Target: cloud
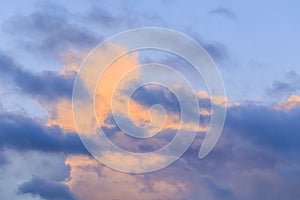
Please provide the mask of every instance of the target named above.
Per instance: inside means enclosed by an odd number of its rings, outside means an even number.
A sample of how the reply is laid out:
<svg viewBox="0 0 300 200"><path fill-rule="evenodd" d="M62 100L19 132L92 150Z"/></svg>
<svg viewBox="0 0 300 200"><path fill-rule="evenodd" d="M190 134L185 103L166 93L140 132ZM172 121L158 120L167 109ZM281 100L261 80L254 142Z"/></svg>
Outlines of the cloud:
<svg viewBox="0 0 300 200"><path fill-rule="evenodd" d="M220 62L221 61L225 61L230 60L229 52L228 52L227 48L224 44L217 42L207 43L209 42L202 42L199 44L202 44L204 48L213 59Z"/></svg>
<svg viewBox="0 0 300 200"><path fill-rule="evenodd" d="M276 104L275 105L275 109L284 111L288 111L297 107L300 105L300 97L295 95L291 95L286 101L280 102Z"/></svg>
<svg viewBox="0 0 300 200"><path fill-rule="evenodd" d="M220 15L229 19L234 20L237 18L233 11L227 8L222 7L218 7L218 8L213 9L209 12L211 13L209 14Z"/></svg>
<svg viewBox="0 0 300 200"><path fill-rule="evenodd" d="M276 110L270 107L251 105L241 105L229 108L227 122L221 139L210 155L203 160L198 160L197 154L203 138L202 134L178 162L160 171L144 175L124 174L108 168L86 156L81 155L87 153L76 134L65 132L76 131L73 122L70 100L74 76L67 71L33 73L22 68L3 55L0 60L4 67L0 68L1 74L9 75L22 92L37 97L53 102L53 112L46 126L39 122L26 116L4 113L0 114L0 143L1 149L14 149L25 154L31 151L43 152L40 158L55 154L74 154L65 161L71 167L71 178L65 180L60 177L55 180L53 178L36 176L22 179L19 189L21 199L29 198L60 199L75 199L70 190L84 199L112 198L145 199L228 199L298 199L300 195L298 191L299 183L298 177L300 173L298 156L299 128L296 121L299 117L299 110L296 105L284 111ZM16 28L7 31L23 31L26 36L17 36L25 40L27 48L39 50L52 54L63 51L67 48L87 48L95 42L93 33L89 31L83 35L83 41L77 41L81 34L79 30L82 26L71 21L63 14L43 13L39 11L27 16L21 16L26 20L18 22L11 19ZM113 122L107 123L110 119L110 109L106 109L107 102L117 76L116 72L125 73L137 64L137 55L132 55L115 66L123 66L124 71L112 70L113 74L104 79L104 96L98 99L100 121L107 126L108 134L115 134L113 138L116 142L124 142L126 146L136 150L153 150L165 143L171 128L176 129L172 124L163 132L164 136L157 138L146 144L140 143L132 143L120 137L115 127L109 127ZM151 87L145 87L135 94L132 115L135 122L145 123L149 122L148 108L155 103L161 103L170 111L177 114L179 108L174 96L170 92ZM203 45L213 58L219 61L223 61L229 58L226 46L220 43L211 43L201 40ZM114 16L104 12L89 16L96 19L101 25L109 28L119 23L119 15ZM287 81L281 81L287 85L275 84L273 94L283 93L285 95L296 92L299 85ZM199 94L199 101L203 108L210 108L209 95ZM45 167L54 163L48 160L44 165L37 167L48 173L57 172L56 168L50 169ZM216 9L211 12L233 18L221 9ZM107 155L123 162L123 157L107 153ZM9 166L8 156L4 156L3 166ZM39 36L37 41L26 40L33 36ZM29 171L15 167L11 169L19 169L10 176L19 171ZM128 165L134 165L135 161L128 160ZM7 199L1 190L0 198ZM214 98L213 103L221 102ZM68 33L69 31L75 31L74 35ZM52 30L55 26L59 26L57 30ZM32 160L29 155L25 160ZM11 185L3 181L3 185ZM62 34L63 41L58 37ZM64 185L61 181L67 184L70 188ZM49 24L44 23L49 19ZM295 97L290 100L295 102ZM30 176L35 172L30 171Z"/></svg>
<svg viewBox="0 0 300 200"><path fill-rule="evenodd" d="M93 23L100 26L102 28L108 28L110 29L118 26L122 24L126 18L119 15L116 16L109 12L105 9L102 7L93 7L84 17L84 21L85 19L87 23Z"/></svg>
<svg viewBox="0 0 300 200"><path fill-rule="evenodd" d="M269 198L260 191L271 191L271 187L277 188L278 192L271 196L278 199L284 195L279 193L290 194L289 198L293 199L293 196L298 196L299 194L290 192L295 188L298 183L295 179L288 183L288 175L277 169L280 166L287 173L291 170L288 165L296 165L296 174L298 161L295 160L295 155L299 150L296 145L300 139L294 131L299 131L295 121L300 116L296 107L283 114L279 111L268 107L251 105L238 105L240 106L230 107L228 111L228 116L223 136L229 137L221 142L208 157L201 163L197 157L198 148L192 147L176 165L176 163L158 174L150 175L151 181L146 176L141 179L131 175L124 178L130 180L140 180L139 185L145 185L145 187L139 190L145 192L145 198L155 198L153 192L158 191L157 189L146 189L152 187L157 188L154 183L158 183L163 185L172 193L183 188L190 188L184 193L184 197L192 199L201 196L207 199L214 199L222 197L229 199ZM120 188L120 193L114 194L106 187L95 181L95 185L104 190L97 193L89 193L88 190L79 190L79 182L87 182L96 174L101 174L101 177L110 173L108 168L101 167L97 164L93 165L88 164L84 168L88 174L86 178L78 171L72 175L75 179L72 186L72 191L76 192L79 196L87 198L95 198L100 195L112 196L116 198L124 193L120 187L124 182L121 181L113 183L113 178L107 176L107 182L111 188ZM147 87L142 89L134 95L134 100L141 105L146 107L157 102L164 104L167 108L176 111L177 104L172 105L174 97L164 90L160 91L152 87ZM171 187L166 178L170 174L176 174L174 180L179 186ZM208 106L208 95L199 93L199 98L202 98L204 107ZM150 147L146 147L146 151L150 149L158 143L159 145L160 140L156 140ZM252 187L247 191L242 189L246 187L245 182ZM133 196L140 193L132 189ZM132 186L133 182L126 182L128 186ZM67 102L60 107L66 108ZM186 170L190 170L194 173L187 173ZM73 158L79 162L79 157ZM211 175L204 178L205 174ZM285 182L288 186L281 185ZM139 146L139 148L145 148L145 146ZM287 156L281 159L281 155ZM116 177L120 176L116 171ZM201 138L197 144L201 143ZM224 167L221 170L219 166ZM110 130L110 134L114 130ZM164 197L168 198L168 194Z"/></svg>
<svg viewBox="0 0 300 200"><path fill-rule="evenodd" d="M64 182L82 199L96 199L100 196L110 199L124 198L124 193L128 194L128 199L139 197L146 199L170 199L176 197L180 199L199 199L199 197L210 200L218 198L229 199L264 199L268 198L279 199L286 197L290 199L296 199L300 196L296 189L299 184L299 180L290 177L289 173L300 174L299 160L297 156L299 151L298 144L300 140L298 126L295 122L299 117L300 110L296 107L284 112L275 110L271 107L243 104L228 108L228 115L224 131L219 142L212 152L203 160L198 159L197 155L204 135L199 136L192 146L181 159L165 169L145 175L124 174L108 168L91 158L84 156L69 156L65 163L71 167L71 179ZM160 140L156 140L147 151L160 142ZM135 163L128 160L129 165ZM80 187L84 182L86 187ZM127 144L134 146L131 142ZM107 154L107 156L115 156Z"/></svg>
<svg viewBox="0 0 300 200"><path fill-rule="evenodd" d="M221 42L215 41L211 41L207 40L200 35L195 30L193 27L187 27L184 33L191 37L199 43L207 52L217 64L219 63L230 62L232 58L231 57L230 51L228 49L226 45Z"/></svg>
<svg viewBox="0 0 300 200"><path fill-rule="evenodd" d="M2 112L0 115L0 148L9 148L22 151L31 150L35 150L45 152L61 153L72 154L88 154L85 148L81 142L77 134L71 133L63 133L59 127L47 127L26 116L11 114Z"/></svg>
<svg viewBox="0 0 300 200"><path fill-rule="evenodd" d="M131 28L136 28L150 26L162 26L166 23L162 19L162 17L158 15L152 13L144 12L138 9L134 9L133 7L124 7L118 10L114 10L114 12L111 12L111 9L107 7L103 4L94 6L84 15L83 14L82 20L86 23L97 26L95 27L104 30L114 31L117 30L125 30Z"/></svg>
<svg viewBox="0 0 300 200"><path fill-rule="evenodd" d="M109 115L111 111L111 104L114 93L115 97L116 103L113 107L119 112L126 112L124 104L126 99L124 94L122 94L122 90L129 86L132 81L137 79L140 75L140 70L136 70L136 71L130 74L128 73L133 69L140 65L137 58L138 56L138 52L131 53L127 53L116 60L110 64L99 79L98 84L96 88L95 103L96 114L99 122L102 126L105 120ZM86 67L92 68L89 73L85 73L84 80L83 79L85 86L94 92L93 88L91 85L90 81L97 73L96 71L100 69L94 66L100 63L106 63L102 61L108 60L110 62L112 61L109 59L114 57L114 55L118 55L127 51L126 47L114 44L109 44L104 51L99 49L96 53L90 56L91 61ZM122 83L119 82L122 76L126 77L127 83L126 81Z"/></svg>
<svg viewBox="0 0 300 200"><path fill-rule="evenodd" d="M0 75L4 80L8 78L12 79L14 84L24 93L36 97L49 101L60 97L64 97L71 98L73 86L74 79L74 75L66 76L53 71L43 71L40 73L35 73L25 70L20 66L11 58L1 53L0 54Z"/></svg>
<svg viewBox="0 0 300 200"><path fill-rule="evenodd" d="M165 109L167 117L165 124L162 128L161 131L168 129L176 130L180 128L190 130L206 131L209 122L211 105L211 98L206 92L202 91L198 92L194 90L199 105L201 117L199 118L199 111L190 106L186 109L188 109L187 113L188 113L187 117L182 124L180 124L181 110L180 102L178 100L175 94L176 93L186 97L184 101L189 102L192 97L192 93L184 88L180 86L175 86L169 89L153 84L152 84L139 88L132 96L132 101L136 104L128 107L131 109L137 106L138 110L128 111L134 113L129 116L133 116L133 121L139 123L139 120L143 121L150 123L149 116L149 110L152 105L159 104ZM213 101L217 106L221 102L217 102L215 97L212 97ZM144 115L135 116L134 112L135 113L143 113L144 111ZM153 115L152 119L153 118L159 119L159 116ZM195 119L198 119L201 123L196 122Z"/></svg>
<svg viewBox="0 0 300 200"><path fill-rule="evenodd" d="M275 110L264 106L258 106L249 104L249 105L239 106L229 109L227 113L226 126L224 127L230 130L231 134L237 135L258 145L262 148L268 148L274 152L291 153L300 151L299 145L300 139L300 126L297 121L300 117L300 112L299 107L292 109L287 112Z"/></svg>
<svg viewBox="0 0 300 200"><path fill-rule="evenodd" d="M129 199L134 199L138 195L151 199L163 199L174 198L174 193L180 192L180 199L232 199L281 199L285 197L291 199L297 199L300 195L296 189L300 183L297 178L290 178L290 174L300 174L300 161L298 157L300 137L300 128L295 121L299 118L300 110L296 107L284 112L265 106L258 106L254 104L241 104L241 105L229 107L225 128L217 145L205 159L199 160L197 156L204 135L199 135L189 150L175 163L161 170L145 175L124 174L108 168L87 157L72 156L65 162L71 166L71 180L66 183L76 194L84 199L96 199L100 195L110 198L120 198L125 191L130 191ZM150 150L163 139L161 138L152 143L146 150ZM166 188L167 194L163 193L154 186L161 184L160 188ZM87 188L83 189L79 186L83 182L88 183ZM139 147L140 143L131 143L127 141L129 145ZM128 160L128 165L134 165L135 161ZM117 134L115 140L123 140ZM171 188L169 181L176 183ZM111 153L106 156L116 156ZM119 159L117 154L115 159ZM99 190L93 189L95 186Z"/></svg>
<svg viewBox="0 0 300 200"><path fill-rule="evenodd" d="M162 117L154 112L152 112L155 116L150 119L149 111L149 107L155 104L160 104L166 109L168 114L171 114L166 124L162 129L177 129L179 125L180 111L180 107L176 98L172 92L159 88L149 86L140 88L134 95L129 107L129 115L134 122L141 125L149 124L152 118L152 123L156 128L160 128L163 121ZM114 87L122 75L126 74L139 65L137 58L138 54L126 54L111 64L107 71L103 74L102 78L98 84L96 96L96 112L99 125L105 126L116 125L114 124L106 124L111 115L110 100ZM49 111L50 117L47 123L48 126L57 125L65 131L77 131L75 127L72 111L71 102L70 98L60 98L60 99L47 105ZM117 52L127 50L124 48L116 45L112 45L104 52L97 52L95 58L91 58L91 65L87 66L93 69L83 77L86 87L91 88L90 80L97 75L96 70L97 68L93 66L94 62L96 63L100 60L104 60L111 56L112 52L116 51ZM127 113L126 104L126 98L129 94L126 93L126 88L132 86L127 84L122 85L115 91L117 103L117 107L115 107L118 112ZM63 75L58 74L63 77L69 77L69 68L71 68L73 72L78 70L77 65L78 55L76 54L71 53L63 55L66 62L63 71ZM202 114L209 117L210 103L210 96L200 92L198 96ZM135 83L140 77L140 73L138 70L128 78L134 80L129 84L137 84ZM196 125L191 122L187 122L182 125L188 130ZM223 104L219 98L213 96L213 103L220 105ZM184 88L176 88L176 84L174 89L182 93L185 93ZM191 116L198 114L192 107L190 111ZM208 121L204 116L199 119L206 123ZM86 112L80 117L88 117L89 113ZM198 126L202 131L205 131L206 124L202 127ZM187 93L186 96L192 95Z"/></svg>
<svg viewBox="0 0 300 200"><path fill-rule="evenodd" d="M66 165L65 162L66 156L62 154L47 153L43 152L33 151L20 151L8 149L1 149L1 153L6 157L7 161L5 165L1 166L0 183L0 199L28 200L43 200L45 199L37 195L27 194L22 194L17 192L19 187L21 183L28 182L34 177L38 177L41 179L47 180L54 183L56 182L59 183L67 179L70 175L70 166ZM51 191L49 187L49 192Z"/></svg>
<svg viewBox="0 0 300 200"><path fill-rule="evenodd" d="M110 116L111 110L110 106L111 100L111 96L113 93L115 87L121 77L139 65L137 58L138 53L130 53L132 54L127 54L119 58L114 62L110 64L109 68L106 70L97 84L95 99L95 108L98 121L96 125L100 124L104 126L106 118ZM94 93L93 87L94 83L90 80L98 80L98 71L99 73L98 65L100 62L109 61L110 58L117 53L123 52L127 49L118 45L110 44L112 45L107 46L105 50L98 50L89 56L89 63L85 66L91 69L90 71L84 70L81 74L82 82L84 83L84 87L90 92ZM72 111L72 106L71 98L61 98L58 100L45 105L51 108L49 109L50 117L47 123L49 125L57 125L66 131L77 131L74 122ZM62 77L74 77L68 75L70 70L74 72L78 70L76 61L74 62L78 57L77 56L81 53L75 54L62 55L66 61L65 65L62 71ZM77 107L81 112L80 118L83 123L89 120L89 117L95 113L90 111L84 106ZM124 95L117 89L115 92L119 103L117 109L125 112L123 103ZM139 72L137 72L126 78L135 80L139 76ZM89 130L81 130L80 133L92 132L90 130L95 124L89 126ZM122 88L126 87L126 84L118 86ZM84 101L82 105L86 105Z"/></svg>
<svg viewBox="0 0 300 200"><path fill-rule="evenodd" d="M294 108L284 113L266 106L260 106L248 104L228 108L227 113L227 118L223 132L219 141L211 153L205 158L201 160L197 159L198 151L202 142L202 137L198 136L190 149L181 157L179 161L161 171L157 172L157 176L167 176L171 174L176 174L177 180L184 183L189 189L185 198L190 199L199 199L200 196L204 199L269 199L280 199L284 198L295 199L299 198L300 194L296 189L299 185L299 180L293 177L300 175L299 144L300 141L299 128L296 121L299 117L300 112L299 108Z"/></svg>
<svg viewBox="0 0 300 200"><path fill-rule="evenodd" d="M62 52L68 49L85 49L90 48L98 43L102 38L98 33L98 35L75 20L71 19L75 17L65 9L57 5L55 6L48 3L48 4L39 8L39 9L28 15L22 15L18 14L5 21L2 28L7 33L13 36L16 36L19 48L21 43L22 47L28 50L42 55L57 56Z"/></svg>
<svg viewBox="0 0 300 200"><path fill-rule="evenodd" d="M300 76L294 71L290 71L290 72L286 74L286 76L284 80L278 80L273 82L272 86L267 89L266 92L267 96L272 97L279 97L279 98L283 97L285 98L292 95L297 95L300 91Z"/></svg>
<svg viewBox="0 0 300 200"><path fill-rule="evenodd" d="M2 165L4 165L8 163L7 159L3 153L1 151L0 154L0 167L1 169Z"/></svg>
<svg viewBox="0 0 300 200"><path fill-rule="evenodd" d="M58 182L51 181L35 177L30 180L30 181L22 183L19 187L19 193L22 194L27 194L29 193L33 195L37 195L47 200L73 200L78 199L72 193L67 186Z"/></svg>
<svg viewBox="0 0 300 200"><path fill-rule="evenodd" d="M74 122L73 114L72 109L72 103L70 99L68 99L64 98L52 104L49 109L49 116L46 125L49 126L57 126L61 128L64 132L77 132L76 126Z"/></svg>
<svg viewBox="0 0 300 200"><path fill-rule="evenodd" d="M270 96L282 96L289 95L295 92L296 92L296 88L292 87L289 83L286 82L277 81L273 82L272 86L273 87L267 90L267 94Z"/></svg>
<svg viewBox="0 0 300 200"><path fill-rule="evenodd" d="M163 106L167 111L175 113L179 113L180 111L180 106L178 101L175 95L170 89L155 85L156 84L151 84L144 87L141 87L137 90L135 92L132 97L133 100L138 103L144 106L149 107L155 104L159 104Z"/></svg>
<svg viewBox="0 0 300 200"><path fill-rule="evenodd" d="M104 166L95 160L83 156L79 157L69 157L65 163L71 166L71 179L65 183L71 188L71 190L84 200L98 200L100 196L103 199L143 199L147 200L160 199L182 199L187 189L185 185L171 176L159 179L155 179L150 175L137 175L122 173ZM82 182L85 183L85 187L80 186Z"/></svg>

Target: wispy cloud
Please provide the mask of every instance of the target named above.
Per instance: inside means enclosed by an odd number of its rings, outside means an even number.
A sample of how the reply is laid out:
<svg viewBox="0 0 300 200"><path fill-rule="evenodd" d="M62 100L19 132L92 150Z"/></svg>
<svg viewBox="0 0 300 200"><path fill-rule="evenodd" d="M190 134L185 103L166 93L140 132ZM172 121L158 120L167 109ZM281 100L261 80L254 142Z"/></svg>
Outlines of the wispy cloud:
<svg viewBox="0 0 300 200"><path fill-rule="evenodd" d="M219 7L214 9L213 8L210 12L210 14L219 15L220 15L229 19L233 20L237 19L236 15L234 13L231 9L223 7Z"/></svg>
<svg viewBox="0 0 300 200"><path fill-rule="evenodd" d="M48 10L46 11L42 9L34 12L28 15L17 15L13 16L2 25L2 29L7 33L16 38L18 48L22 48L28 51L31 51L42 56L59 56L60 54L68 49L90 49L102 40L102 36L94 32L90 29L79 23L75 20L72 20L72 16L64 9L60 9L54 8L57 10Z"/></svg>

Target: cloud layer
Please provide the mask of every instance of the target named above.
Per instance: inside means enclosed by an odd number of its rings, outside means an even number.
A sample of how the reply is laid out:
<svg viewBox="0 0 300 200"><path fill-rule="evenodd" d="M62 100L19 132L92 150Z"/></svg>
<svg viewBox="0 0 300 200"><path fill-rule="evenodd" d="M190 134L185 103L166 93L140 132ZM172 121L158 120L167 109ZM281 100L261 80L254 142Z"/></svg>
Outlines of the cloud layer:
<svg viewBox="0 0 300 200"><path fill-rule="evenodd" d="M270 86L264 90L264 95L273 100L264 104L255 101L247 102L233 102L229 98L213 97L198 88L196 95L201 109L199 123L185 121L182 127L187 130L197 126L198 132L195 141L182 157L173 164L161 170L152 173L140 174L123 173L107 167L91 156L79 138L72 114L72 93L74 80L80 64L90 49L107 36L129 28L145 26L160 26L182 30L196 39L220 66L223 74L229 73L228 83L234 82L235 77L240 75L239 71L248 67L237 64L229 69L233 57L237 55L241 56L241 62L259 54L266 56L262 60L267 59L268 52L263 52L254 45L261 30L270 29L276 37L280 30L275 31L262 22L268 22L269 15L266 8L263 13L264 20L259 20L250 9L251 15L247 17L247 12L231 6L209 4L186 7L187 4L160 2L142 5L138 2L112 3L105 4L93 2L89 5L78 2L70 4L70 11L61 4L45 3L38 3L29 10L21 10L1 21L2 35L8 38L9 47L3 46L0 53L0 90L6 88L22 97L21 101L28 98L37 103L46 116L40 118L6 108L4 102L0 102L0 199L33 200L55 200L141 199L158 200L164 199L193 200L212 200L219 199L238 200L267 199L278 200L283 199L296 200L300 199L300 155L300 102L299 91L300 85L298 72L292 70L281 80L277 78L270 80ZM152 113L155 120L151 120L149 109L153 104L161 104L166 110L168 117L158 134L148 139L135 139L123 133L113 118L110 106L111 95L118 78L140 64L155 61L139 52L135 52L123 56L107 70L104 79L99 83L96 94L96 112L98 123L105 131L112 142L126 150L143 153L159 149L170 141L179 127L180 111L180 104L171 90L153 85L139 88L133 95L129 105L129 114L125 119L142 126L154 123L153 128L157 128L163 120L159 113ZM214 149L206 158L199 160L198 154L210 121L211 104L227 107L227 116L222 135ZM170 65L187 76L192 83L197 77L194 71L178 58L159 56L159 62ZM118 108L119 113L127 113L124 99L129 95L126 90L131 84L126 84L117 92ZM136 164L136 159L108 152L106 155L130 166ZM112 45L96 59L105 60L111 47L123 52L126 47ZM27 63L35 63L35 59L43 59L43 70L37 70ZM51 59L62 65L60 72L49 65ZM130 77L136 81L143 75L143 71L138 71ZM247 95L249 91L242 80L240 84L243 90L242 96ZM189 96L188 92L180 85L176 85L175 89ZM34 60L23 64L20 54ZM248 31L251 37L250 44L237 35L244 35L249 39ZM198 110L190 108L189 116L198 114ZM255 27L247 22L248 18L255 19ZM243 49L232 41L237 41L248 48ZM243 80L254 75L244 73ZM269 41L267 35L263 35L263 42ZM93 71L88 77L97 75L97 71ZM250 55L237 54L244 50ZM251 45L255 47L256 54L251 51ZM209 23L203 25L202 20L207 19ZM296 42L289 42L283 41L290 46ZM236 55L231 52L237 46ZM269 52L277 57L277 52ZM283 61L288 66L288 58ZM250 83L256 83L253 77ZM280 5L280 12L285 10ZM248 30L255 29L254 33Z"/></svg>

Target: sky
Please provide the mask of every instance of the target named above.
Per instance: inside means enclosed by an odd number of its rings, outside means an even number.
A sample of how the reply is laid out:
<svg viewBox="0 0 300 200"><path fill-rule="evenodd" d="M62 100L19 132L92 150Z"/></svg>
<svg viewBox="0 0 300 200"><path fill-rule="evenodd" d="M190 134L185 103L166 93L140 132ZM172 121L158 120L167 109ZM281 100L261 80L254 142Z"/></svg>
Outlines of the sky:
<svg viewBox="0 0 300 200"><path fill-rule="evenodd" d="M169 1L165 0L143 1L39 1L0 1L0 199L33 200L55 200L141 199L158 200L162 199L199 200L229 199L233 200L300 199L300 174L300 64L298 54L300 50L300 3L296 1L205 1ZM79 130L72 109L72 95L74 83L84 60L99 43L123 31L144 27L158 27L171 29L182 33L192 38L204 48L214 61L222 77L226 93L222 98L211 94L202 78L195 73L189 63L170 53L151 49L135 51L124 55L111 65L95 89L95 112L98 126L104 130L112 142L131 152L151 152L166 145L180 128L187 132L197 127L197 134L193 143L179 159L167 167L153 172L140 174L120 172L98 161L84 145L81 139L89 135L90 129ZM168 74L146 73L143 68L132 71L136 66L154 62L167 65L183 74L189 80L201 110L198 121L190 120L198 110L190 106L188 119L180 124L180 102L173 93L191 95L172 73ZM226 108L227 112L221 136L212 151L203 159L198 159L198 153L208 130L213 106ZM147 133L159 130L158 134L147 139L136 139L124 134L113 117L109 102L113 91L117 111L139 126L151 125ZM137 82L141 79L155 78L170 83L172 89L151 84L140 88L130 97L128 90L132 85L121 81L120 88L114 89L121 76L130 73L129 79ZM110 44L93 60L102 61L111 57L110 50L121 52L129 48L118 44ZM105 156L115 162L126 163L129 167L138 165L134 157L124 157L108 152ZM149 116L149 109L158 104L165 108L166 118L162 118L161 113L155 110ZM81 120L85 121L89 111L81 108ZM123 104L131 97L128 110ZM89 89L89 76L84 81ZM132 127L125 120L126 127ZM91 77L97 72L92 70Z"/></svg>

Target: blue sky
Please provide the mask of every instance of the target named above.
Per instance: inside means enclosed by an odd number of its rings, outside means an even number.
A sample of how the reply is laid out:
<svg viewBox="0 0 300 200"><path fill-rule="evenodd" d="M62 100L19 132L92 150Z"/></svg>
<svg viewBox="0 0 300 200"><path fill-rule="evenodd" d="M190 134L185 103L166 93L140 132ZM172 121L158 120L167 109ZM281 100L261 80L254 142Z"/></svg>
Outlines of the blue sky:
<svg viewBox="0 0 300 200"><path fill-rule="evenodd" d="M299 123L300 111L300 63L298 55L300 51L300 3L296 1L187 1L79 1L0 1L0 183L0 199L83 199L124 199L124 194L129 199L294 199L300 199L299 187L300 165L299 155L300 129ZM224 129L217 145L205 160L197 160L197 154L205 133L205 127L199 134L190 149L176 162L167 168L153 173L137 175L118 172L98 162L86 151L79 138L75 129L70 105L74 80L79 67L87 53L106 38L125 30L150 26L168 28L181 32L193 38L202 45L214 60L220 71L229 101ZM114 142L134 151L143 151L152 150L168 141L176 129L176 124L167 124L160 137L152 139L149 143L142 141L136 145L131 145L132 140L121 136L120 130L106 110L99 109L99 115L104 117L104 128L111 134L111 138ZM175 119L178 106L169 91L159 91L153 86L140 91L134 100L138 108L145 109L156 103L169 104L168 110ZM129 56L124 58L124 67L132 63L145 63L150 60L170 65L182 70L194 81L193 72L186 63L181 62L175 57L164 52L151 51L140 52L137 60ZM210 109L209 96L201 95L198 100L205 111ZM210 114L206 114L201 122L208 125ZM142 110L135 111L138 117L144 117ZM202 81L195 81L195 88Z"/></svg>

